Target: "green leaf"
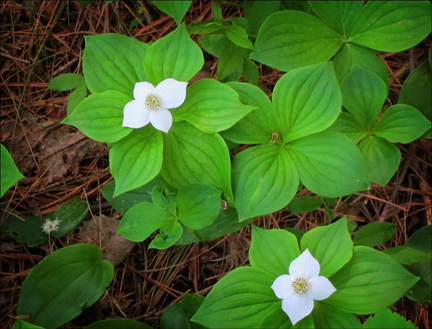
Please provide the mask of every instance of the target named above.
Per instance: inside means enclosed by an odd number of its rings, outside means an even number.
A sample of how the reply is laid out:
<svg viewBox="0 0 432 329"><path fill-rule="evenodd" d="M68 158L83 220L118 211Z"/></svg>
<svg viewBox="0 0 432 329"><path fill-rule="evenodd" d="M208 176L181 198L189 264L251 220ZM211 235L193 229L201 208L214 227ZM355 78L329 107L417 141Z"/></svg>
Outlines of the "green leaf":
<svg viewBox="0 0 432 329"><path fill-rule="evenodd" d="M239 222L237 212L235 208L228 205L227 209L221 210L218 217L211 225L199 230L190 230L184 227L182 237L174 244L179 245L185 245L196 242L200 242L213 240L221 236L236 232L249 225L252 219L241 222Z"/></svg>
<svg viewBox="0 0 432 329"><path fill-rule="evenodd" d="M240 47L236 45L231 41L227 40L221 53L220 56L217 68L218 79L222 80L224 79L236 70L236 68L243 64L244 60L249 54L250 50Z"/></svg>
<svg viewBox="0 0 432 329"><path fill-rule="evenodd" d="M63 74L56 77L50 80L48 86L51 90L60 91L65 91L73 89L75 89L84 85L85 85L85 81L83 76L78 74L70 73L66 73L68 74Z"/></svg>
<svg viewBox="0 0 432 329"><path fill-rule="evenodd" d="M165 1L156 0L158 1L154 1L154 3L158 8L160 10L166 14L170 16L175 20L177 25L181 25L180 24L184 16L188 10L192 2L193 1L183 1L185 0L179 1Z"/></svg>
<svg viewBox="0 0 432 329"><path fill-rule="evenodd" d="M67 110L67 115L70 116L74 110L78 105L81 102L86 98L87 94L87 88L85 84L81 86L80 86L75 90L71 93L68 99Z"/></svg>
<svg viewBox="0 0 432 329"><path fill-rule="evenodd" d="M227 37L236 45L243 48L249 49L253 49L253 45L248 36L244 28L238 25L228 25L230 26L225 26L225 28L224 33L225 31Z"/></svg>
<svg viewBox="0 0 432 329"><path fill-rule="evenodd" d="M356 144L365 137L366 137L368 133L368 129L364 125L364 124L359 122L352 114L343 112L339 114L339 115L335 122L326 131L338 132L343 134Z"/></svg>
<svg viewBox="0 0 432 329"><path fill-rule="evenodd" d="M344 46L333 59L334 69L339 82L341 82L354 67L359 67L371 71L377 75L385 82L388 93L389 87L389 75L387 67L381 59L377 56L376 51L370 49L347 43Z"/></svg>
<svg viewBox="0 0 432 329"><path fill-rule="evenodd" d="M322 204L322 200L316 197L312 196L306 196L302 197L296 198L288 204L288 208L291 213L298 214L308 213L313 211L320 207Z"/></svg>
<svg viewBox="0 0 432 329"><path fill-rule="evenodd" d="M78 316L84 308L89 307L104 294L114 275L114 269L111 263L102 259L102 252L100 248L89 244L80 244L65 247L52 253L35 266L26 278L22 286L18 303L17 316L29 315L27 322L49 329L58 327Z"/></svg>
<svg viewBox="0 0 432 329"><path fill-rule="evenodd" d="M6 191L21 179L25 177L20 173L20 172L15 164L13 159L5 147L1 144L1 171L0 182L1 188L0 197L3 197Z"/></svg>
<svg viewBox="0 0 432 329"><path fill-rule="evenodd" d="M135 242L139 242L143 241L151 235L156 230L176 220L172 215L150 203L144 202L136 205L126 212L121 221L118 228L117 233L121 234L127 239Z"/></svg>
<svg viewBox="0 0 432 329"><path fill-rule="evenodd" d="M309 249L310 253L319 261L321 269L319 274L326 277L330 277L345 265L351 258L353 254L353 244L348 231L346 218L344 217L330 225L315 228L305 233L301 240L301 247L303 251Z"/></svg>
<svg viewBox="0 0 432 329"><path fill-rule="evenodd" d="M111 33L92 36L85 36L85 48L83 56L83 71L86 84L91 93L101 93L108 90L114 90L123 93L132 99L134 86L137 82L148 81L147 75L144 69L143 62L149 45L127 36Z"/></svg>
<svg viewBox="0 0 432 329"><path fill-rule="evenodd" d="M207 133L213 133L230 128L243 117L255 108L255 106L245 105L240 102L239 95L233 89L222 83L212 79L201 79L189 87L187 91L187 96L185 102L179 107L172 111L174 122L187 121L191 123L199 129Z"/></svg>
<svg viewBox="0 0 432 329"><path fill-rule="evenodd" d="M432 296L431 281L431 274L432 262L430 259L407 265L404 267L408 270L414 275L420 277L419 281L405 293L406 296L418 304L421 305L425 303L431 305Z"/></svg>
<svg viewBox="0 0 432 329"><path fill-rule="evenodd" d="M85 327L84 329L151 329L153 328L141 322L135 320L123 318L117 318L115 319L107 319L95 322L90 325Z"/></svg>
<svg viewBox="0 0 432 329"><path fill-rule="evenodd" d="M164 249L168 248L173 245L177 241L178 241L182 234L183 230L181 224L176 221L171 221L171 222L161 227L159 233L153 240L150 244L148 248Z"/></svg>
<svg viewBox="0 0 432 329"><path fill-rule="evenodd" d="M278 130L277 120L274 113L274 110L268 96L259 88L248 83L234 82L227 83L227 85L234 89L238 94L242 103L248 105L256 107L256 109L249 113L231 128L220 133L223 137L240 144L268 144L272 138L272 133Z"/></svg>
<svg viewBox="0 0 432 329"><path fill-rule="evenodd" d="M47 216L52 219L56 219L60 220L59 225L59 230L51 232L51 236L56 237L60 237L68 233L74 229L84 219L88 212L88 206L86 201L80 198L72 198L67 201L60 206L54 213Z"/></svg>
<svg viewBox="0 0 432 329"><path fill-rule="evenodd" d="M165 79L170 78L187 82L201 69L204 63L203 55L201 50L195 42L191 40L183 22L176 30L152 44L148 50L144 62L145 69L149 77L151 83L155 86Z"/></svg>
<svg viewBox="0 0 432 329"><path fill-rule="evenodd" d="M427 1L369 1L364 7L358 19L354 22L351 30L350 37L348 41L356 44L381 51L390 52L399 52L415 46L423 40L431 31L431 18L429 14L431 11L431 3Z"/></svg>
<svg viewBox="0 0 432 329"><path fill-rule="evenodd" d="M283 274L288 274L288 270L290 263L300 255L300 252L297 239L294 234L284 230L279 229L265 230L253 225L251 248L250 246L249 259L252 267L260 269L270 274L275 278Z"/></svg>
<svg viewBox="0 0 432 329"><path fill-rule="evenodd" d="M35 325L34 325L22 320L23 319L16 319L16 320L14 324L11 329L43 329L45 328Z"/></svg>
<svg viewBox="0 0 432 329"><path fill-rule="evenodd" d="M243 73L248 82L249 83L253 85L258 86L259 80L259 71L258 67L254 62L247 58L246 58L243 65Z"/></svg>
<svg viewBox="0 0 432 329"><path fill-rule="evenodd" d="M396 104L387 109L380 118L373 131L373 134L386 139L393 143L409 143L418 138L430 128L431 124L419 111L408 105L400 104Z"/></svg>
<svg viewBox="0 0 432 329"><path fill-rule="evenodd" d="M380 328L397 329L395 328L406 329L415 328L414 324L410 321L405 320L403 317L396 313L394 313L389 309L383 309L367 319L363 324L363 328L373 329L374 328Z"/></svg>
<svg viewBox="0 0 432 329"><path fill-rule="evenodd" d="M334 286L337 290L325 302L337 307L347 312L359 314L367 314L374 313L395 303L419 278L414 276L389 256L383 253L368 247L360 246L355 246L352 259L330 279Z"/></svg>
<svg viewBox="0 0 432 329"><path fill-rule="evenodd" d="M363 4L362 2L356 1L309 1L309 4L317 15L329 26L338 33L346 38L348 36L352 26L355 21L362 10Z"/></svg>
<svg viewBox="0 0 432 329"><path fill-rule="evenodd" d="M357 231L353 239L354 246L366 246L371 247L380 245L388 241L392 238L395 233L397 229L397 225L393 223L381 222L376 222L374 223L370 223L364 226Z"/></svg>
<svg viewBox="0 0 432 329"><path fill-rule="evenodd" d="M326 197L337 197L368 189L369 185L364 168L360 152L353 142L348 137L336 132L323 132L298 139L285 147L292 158L297 168L301 182L310 190L314 193Z"/></svg>
<svg viewBox="0 0 432 329"><path fill-rule="evenodd" d="M328 62L321 64L313 65L293 70L286 74L276 83L273 94L273 101L274 109L280 123L280 133L285 143L322 131L329 127L336 119L339 115L342 103L342 98L340 92L339 85L334 72L332 63Z"/></svg>
<svg viewBox="0 0 432 329"><path fill-rule="evenodd" d="M41 218L34 216L20 216L8 209L2 203L1 208L2 212L1 221L3 223L1 227L1 234L10 236L16 241L20 243L26 242L29 247L33 247L38 246L44 244L47 240L47 234L42 231L43 222Z"/></svg>
<svg viewBox="0 0 432 329"><path fill-rule="evenodd" d="M221 191L210 185L204 184L192 184L185 186L179 190L178 219L187 227L195 230L203 228L210 225L215 221L219 214L221 206Z"/></svg>
<svg viewBox="0 0 432 329"><path fill-rule="evenodd" d="M151 192L151 199L154 205L155 205L159 208L164 210L168 212L174 216L176 216L176 212L178 201L178 197L176 193L173 193L167 190L161 185L158 185L154 186Z"/></svg>
<svg viewBox="0 0 432 329"><path fill-rule="evenodd" d="M398 104L404 104L412 106L418 110L430 121L432 121L432 73L429 62L424 62L413 71L411 73L405 81L401 89L398 100Z"/></svg>
<svg viewBox="0 0 432 329"><path fill-rule="evenodd" d="M210 33L209 35L205 35L199 38L198 41L200 42L203 49L210 54L216 57L221 57L226 44L231 41L224 35L220 34L216 34L212 35Z"/></svg>
<svg viewBox="0 0 432 329"><path fill-rule="evenodd" d="M262 25L258 33L254 49L250 55L250 58L281 71L288 71L300 67L327 61L335 55L343 43L342 37L339 35L326 24L314 16L302 12L294 11L279 11L269 15Z"/></svg>
<svg viewBox="0 0 432 329"><path fill-rule="evenodd" d="M152 126L148 125L140 129L136 129L125 138L113 144L110 151L110 166L111 172L116 182L114 197L120 194L131 190L141 186L147 183L152 179L160 172L162 165L163 143L161 132L155 129Z"/></svg>
<svg viewBox="0 0 432 329"><path fill-rule="evenodd" d="M231 185L230 161L228 148L222 138L217 134L207 134L194 127L187 123L176 123L171 128L169 134L164 134L164 149L163 153L164 163L162 169L162 175L171 185L178 189L188 184L201 183L209 184L221 189L224 193L227 201L232 204L234 199L232 194Z"/></svg>
<svg viewBox="0 0 432 329"><path fill-rule="evenodd" d="M272 329L279 328L277 329L288 328L293 328L292 324L289 318L286 313L282 310L281 302L277 303L275 303L272 307L272 313L268 314L260 323L258 327L259 328L267 328ZM296 325L298 325L303 322L306 318L297 323ZM307 327L300 327L303 328L309 328Z"/></svg>
<svg viewBox="0 0 432 329"><path fill-rule="evenodd" d="M305 233L305 232L300 229L298 229L290 227L287 227L283 229L295 235L297 239L298 243L299 245L300 243L301 239Z"/></svg>
<svg viewBox="0 0 432 329"><path fill-rule="evenodd" d="M345 77L340 86L343 102L342 100L343 105L348 111L352 113L357 120L368 128L368 130L372 128L376 121L378 115L387 97L387 89L385 84L382 79L372 72L368 70L359 67L355 67Z"/></svg>
<svg viewBox="0 0 432 329"><path fill-rule="evenodd" d="M113 197L115 189L115 182L113 181L103 186L101 190L103 196L116 211L123 215L131 208L138 203L145 202L152 202L151 193L154 186L162 184L163 179L161 175L158 175L148 183L140 187L124 193L116 197Z"/></svg>
<svg viewBox="0 0 432 329"><path fill-rule="evenodd" d="M241 267L232 271L218 281L206 298L198 311L191 320L210 328L251 328L255 327L260 323L262 319L274 310L270 306L279 301L271 288L271 286L275 278L271 275L259 269L248 267Z"/></svg>
<svg viewBox="0 0 432 329"><path fill-rule="evenodd" d="M398 147L378 137L372 136L368 136L358 145L365 165L366 173L369 181L385 186L390 180L396 172L399 166L401 158L401 154Z"/></svg>
<svg viewBox="0 0 432 329"><path fill-rule="evenodd" d="M220 24L212 20L207 20L209 21L195 22L191 22L190 24L186 25L187 32L190 34L205 34L204 38L207 37L212 36L210 37L215 37L216 35L207 35L210 33L221 33L224 31L224 27ZM221 35L217 35L218 37L223 36ZM226 35L222 37L226 38ZM200 37L199 40L201 39Z"/></svg>
<svg viewBox="0 0 432 329"><path fill-rule="evenodd" d="M91 138L101 142L112 143L117 142L131 133L133 129L122 126L123 118L123 110L126 104L133 99L117 91L111 90L98 94L94 94L83 100L68 117L63 120L62 123L74 126Z"/></svg>
<svg viewBox="0 0 432 329"><path fill-rule="evenodd" d="M196 294L187 294L183 297L181 302L170 304L164 311L161 317L161 321L160 323L161 329L183 328L188 329L204 329L204 327L196 323L190 321L191 318L196 312L204 301L204 297Z"/></svg>
<svg viewBox="0 0 432 329"><path fill-rule="evenodd" d="M337 307L328 304L323 301L314 301L314 308L312 314L314 323L316 328L361 328L361 324L358 318L354 314L346 312Z"/></svg>
<svg viewBox="0 0 432 329"><path fill-rule="evenodd" d="M431 255L423 252L416 249L404 246L399 246L390 248L383 250L384 253L390 256L394 259L399 263L403 265L406 265L419 262L423 260L431 259Z"/></svg>
<svg viewBox="0 0 432 329"><path fill-rule="evenodd" d="M221 24L223 20L222 13L220 6L217 1L214 1L212 7L212 14L214 19L217 23Z"/></svg>
<svg viewBox="0 0 432 329"><path fill-rule="evenodd" d="M428 225L416 231L408 240L405 244L406 247L408 247L416 249L425 253L431 253L432 245L432 225Z"/></svg>
<svg viewBox="0 0 432 329"><path fill-rule="evenodd" d="M240 221L262 215L268 214L281 209L289 203L296 193L299 181L298 174L292 159L286 150L274 144L268 144L249 148L237 154L233 160L233 184L236 206L238 212Z"/></svg>
<svg viewBox="0 0 432 329"><path fill-rule="evenodd" d="M268 16L279 10L282 1L253 1L250 8L247 10L244 8L246 17L248 20L248 27L247 31L255 35L258 31L265 20ZM244 7L246 2L244 2Z"/></svg>

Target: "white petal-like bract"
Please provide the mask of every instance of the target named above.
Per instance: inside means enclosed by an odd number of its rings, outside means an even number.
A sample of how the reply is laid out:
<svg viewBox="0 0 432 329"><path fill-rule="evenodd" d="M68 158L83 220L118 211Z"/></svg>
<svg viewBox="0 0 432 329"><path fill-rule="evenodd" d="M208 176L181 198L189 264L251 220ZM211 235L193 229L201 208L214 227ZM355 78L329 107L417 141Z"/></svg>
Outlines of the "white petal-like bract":
<svg viewBox="0 0 432 329"><path fill-rule="evenodd" d="M124 110L123 123L123 127L135 128L135 129L143 127L148 124L150 120L149 116L150 110L145 107L144 103L137 100L132 100L125 105Z"/></svg>

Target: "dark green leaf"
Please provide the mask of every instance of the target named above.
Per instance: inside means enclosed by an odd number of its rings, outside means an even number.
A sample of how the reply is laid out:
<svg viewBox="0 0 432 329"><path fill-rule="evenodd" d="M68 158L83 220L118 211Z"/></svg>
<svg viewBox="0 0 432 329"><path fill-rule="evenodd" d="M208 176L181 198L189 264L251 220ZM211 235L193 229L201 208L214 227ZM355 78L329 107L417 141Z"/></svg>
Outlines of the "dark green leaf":
<svg viewBox="0 0 432 329"><path fill-rule="evenodd" d="M74 229L84 219L88 212L88 206L86 201L80 198L72 198L67 201L60 206L54 213L49 215L49 218L54 219L52 220L59 219L59 230L51 232L51 236L60 237L68 233Z"/></svg>
<svg viewBox="0 0 432 329"><path fill-rule="evenodd" d="M75 89L84 85L85 85L85 81L83 76L78 74L71 73L67 73L58 76L50 80L49 85L48 83L48 88L58 91L65 91L73 89Z"/></svg>
<svg viewBox="0 0 432 329"><path fill-rule="evenodd" d="M139 322L135 320L123 318L119 318L117 319L108 319L96 322L90 325L85 327L84 329L151 329L153 328L141 322Z"/></svg>
<svg viewBox="0 0 432 329"><path fill-rule="evenodd" d="M390 240L393 236L397 229L397 225L392 223L382 222L376 222L374 223L370 223L364 226L357 231L353 239L354 245L359 246L367 246L371 247L375 246L380 245Z"/></svg>
<svg viewBox="0 0 432 329"><path fill-rule="evenodd" d="M321 206L322 204L322 200L316 197L310 196L306 196L302 197L296 198L288 204L288 208L291 213L300 214L311 212L315 210Z"/></svg>

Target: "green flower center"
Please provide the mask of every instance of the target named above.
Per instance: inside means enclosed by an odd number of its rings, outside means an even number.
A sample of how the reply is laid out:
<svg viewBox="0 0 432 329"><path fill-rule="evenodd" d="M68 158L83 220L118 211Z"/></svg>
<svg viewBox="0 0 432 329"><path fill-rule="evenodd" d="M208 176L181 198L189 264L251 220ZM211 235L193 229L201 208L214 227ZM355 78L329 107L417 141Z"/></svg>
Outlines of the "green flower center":
<svg viewBox="0 0 432 329"><path fill-rule="evenodd" d="M159 96L155 94L148 94L146 98L145 105L148 108L155 110L159 108L160 108L161 102L161 100Z"/></svg>
<svg viewBox="0 0 432 329"><path fill-rule="evenodd" d="M291 286L296 294L301 294L305 292L309 289L309 285L307 281L303 278L302 277L298 277L292 281Z"/></svg>

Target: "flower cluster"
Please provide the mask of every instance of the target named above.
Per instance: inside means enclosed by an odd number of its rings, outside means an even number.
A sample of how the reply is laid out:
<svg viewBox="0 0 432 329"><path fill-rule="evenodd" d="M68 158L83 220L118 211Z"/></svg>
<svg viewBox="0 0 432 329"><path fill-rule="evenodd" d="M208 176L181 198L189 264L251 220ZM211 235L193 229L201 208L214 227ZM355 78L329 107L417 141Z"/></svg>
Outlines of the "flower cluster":
<svg viewBox="0 0 432 329"><path fill-rule="evenodd" d="M57 217L55 220L48 220L50 219L45 220L43 226L42 225L42 229L45 233L49 234L58 230L60 221Z"/></svg>

